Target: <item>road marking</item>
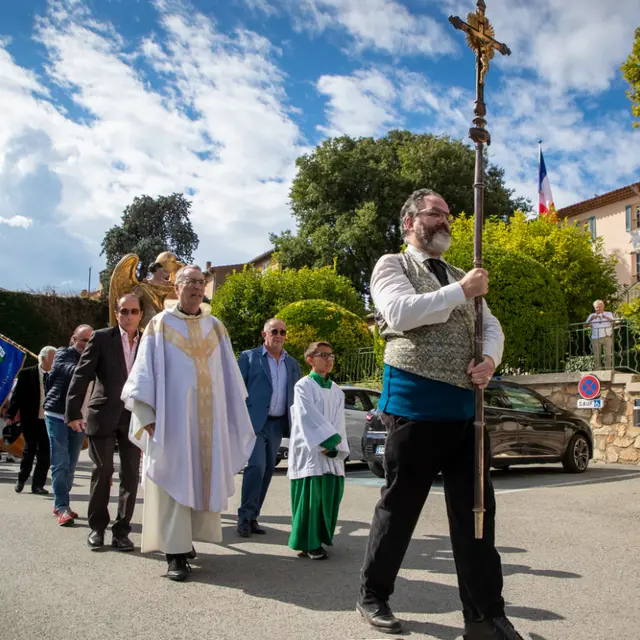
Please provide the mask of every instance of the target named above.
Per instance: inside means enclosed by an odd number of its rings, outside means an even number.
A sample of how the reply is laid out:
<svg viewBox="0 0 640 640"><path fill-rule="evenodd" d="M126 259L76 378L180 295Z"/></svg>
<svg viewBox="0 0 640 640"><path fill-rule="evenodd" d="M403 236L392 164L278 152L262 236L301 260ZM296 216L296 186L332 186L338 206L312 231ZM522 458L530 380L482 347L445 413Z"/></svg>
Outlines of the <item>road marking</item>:
<svg viewBox="0 0 640 640"><path fill-rule="evenodd" d="M618 474L609 476L574 481L543 485L537 485L526 487L511 489L495 489L495 493L513 493L527 491L537 489L550 489L558 487L575 486L586 484L596 484L605 483L609 481L621 481L640 477L640 472L622 476Z"/></svg>

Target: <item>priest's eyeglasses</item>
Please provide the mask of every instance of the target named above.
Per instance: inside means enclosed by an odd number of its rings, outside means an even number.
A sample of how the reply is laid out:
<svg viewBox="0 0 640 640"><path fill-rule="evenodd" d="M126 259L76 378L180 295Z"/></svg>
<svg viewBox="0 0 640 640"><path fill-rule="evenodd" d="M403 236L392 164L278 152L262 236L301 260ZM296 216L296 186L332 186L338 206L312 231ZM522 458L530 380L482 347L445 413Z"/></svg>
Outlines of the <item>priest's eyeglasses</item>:
<svg viewBox="0 0 640 640"><path fill-rule="evenodd" d="M287 329L277 329L273 328L275 329L271 329L269 333L273 336L277 336L278 334L281 336L286 336L287 331L285 330Z"/></svg>
<svg viewBox="0 0 640 640"><path fill-rule="evenodd" d="M185 285L192 286L205 286L205 280L203 279L198 279L188 278L183 281Z"/></svg>
<svg viewBox="0 0 640 640"><path fill-rule="evenodd" d="M424 213L428 218L434 221L440 218L444 218L448 222L450 222L452 218L451 214L438 209L424 209L418 211L418 214Z"/></svg>
<svg viewBox="0 0 640 640"><path fill-rule="evenodd" d="M328 361L335 361L336 357L336 355L332 353L322 352L318 352L320 353L315 353L315 357L320 357Z"/></svg>
<svg viewBox="0 0 640 640"><path fill-rule="evenodd" d="M140 314L140 309L136 308L129 309L127 308L122 308L124 309L119 309L118 312L119 313L124 316L128 316L130 313L132 316L136 316Z"/></svg>

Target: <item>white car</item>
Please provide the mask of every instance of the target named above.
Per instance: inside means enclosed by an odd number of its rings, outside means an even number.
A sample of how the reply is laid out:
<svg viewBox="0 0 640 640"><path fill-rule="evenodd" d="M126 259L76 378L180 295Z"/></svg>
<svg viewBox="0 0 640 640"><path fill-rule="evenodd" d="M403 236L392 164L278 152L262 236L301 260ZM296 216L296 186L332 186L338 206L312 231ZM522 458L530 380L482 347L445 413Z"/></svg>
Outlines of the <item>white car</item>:
<svg viewBox="0 0 640 640"><path fill-rule="evenodd" d="M366 415L372 410L377 408L380 392L373 389L351 386L340 385L345 395L345 425L350 452L349 461L365 461L362 449L362 440L366 425ZM281 460L288 458L289 438L283 438L275 464L279 464Z"/></svg>

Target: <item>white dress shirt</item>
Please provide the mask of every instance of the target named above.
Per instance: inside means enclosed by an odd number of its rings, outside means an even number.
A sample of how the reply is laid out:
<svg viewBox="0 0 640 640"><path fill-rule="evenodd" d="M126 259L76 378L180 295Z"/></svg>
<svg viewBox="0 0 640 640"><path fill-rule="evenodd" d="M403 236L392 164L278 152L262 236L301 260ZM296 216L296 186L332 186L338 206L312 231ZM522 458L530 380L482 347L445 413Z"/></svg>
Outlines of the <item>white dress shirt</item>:
<svg viewBox="0 0 640 640"><path fill-rule="evenodd" d="M451 312L455 307L464 303L466 299L461 285L447 274L450 283L433 292L418 294L404 272L395 254L387 254L379 259L373 271L370 286L371 297L377 310L382 314L390 329L400 332L407 331L425 325L444 323L449 319ZM484 337L483 354L493 359L497 368L501 361L504 348L504 336L499 322L490 311L485 301L483 301L483 317ZM406 251L421 263L432 257L412 245L408 245ZM439 282L434 274L430 273L435 282Z"/></svg>

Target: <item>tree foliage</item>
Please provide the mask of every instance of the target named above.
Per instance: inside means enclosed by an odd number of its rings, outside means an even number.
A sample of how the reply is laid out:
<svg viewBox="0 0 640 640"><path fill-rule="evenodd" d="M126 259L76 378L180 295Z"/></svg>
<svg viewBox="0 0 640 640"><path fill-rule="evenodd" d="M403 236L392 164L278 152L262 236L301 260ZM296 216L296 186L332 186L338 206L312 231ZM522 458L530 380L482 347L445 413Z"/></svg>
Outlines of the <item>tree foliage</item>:
<svg viewBox="0 0 640 640"><path fill-rule="evenodd" d="M330 265L337 258L338 272L349 277L359 292L367 293L372 268L382 254L399 250L401 243L398 216L403 203L414 189L428 187L440 193L447 201L454 215L473 210L474 151L461 141L427 134L418 135L407 131L393 131L380 139L341 137L326 140L311 153L297 159L298 172L290 193L292 211L298 226L296 234L289 231L271 237L281 263L285 267L319 266ZM489 164L486 174L485 204L487 212L508 219L515 209L531 209L528 202L514 198L513 192L504 186L502 169Z"/></svg>
<svg viewBox="0 0 640 640"><path fill-rule="evenodd" d="M505 346L501 370L512 372L534 372L541 369L551 354L548 348L556 346L548 339L552 334L551 327L567 324L567 312L565 298L560 286L550 270L524 254L508 248L492 246L485 251L484 262L490 274L490 289L486 299L491 310L501 323L505 336ZM455 244L445 257L453 264L465 270L473 268L473 247L467 242Z"/></svg>
<svg viewBox="0 0 640 640"><path fill-rule="evenodd" d="M107 267L101 274L101 280L104 291L108 291L110 277L113 269L121 258L128 253L133 253L139 256L138 279L146 277L149 268L159 254L168 250L173 251L180 262L187 263L193 261L193 254L199 243L198 237L193 228L190 218L191 202L185 198L183 194L175 193L169 196L160 196L155 199L146 195L135 198L132 204L127 206L124 211L121 224L114 226L107 231L102 242L102 252L106 257Z"/></svg>
<svg viewBox="0 0 640 640"><path fill-rule="evenodd" d="M601 238L592 243L591 237L576 225L564 222L559 225L555 216L541 216L528 221L523 213L516 213L508 224L499 220L489 220L485 222L483 237L485 250L496 247L518 252L533 259L548 269L559 286L566 302L569 322L582 322L592 310L592 304L595 299L611 300L617 289L615 274L616 258L605 255ZM464 246L470 252L473 246L473 217L460 217L452 223L453 248ZM491 287L495 288L491 272Z"/></svg>
<svg viewBox="0 0 640 640"><path fill-rule="evenodd" d="M633 121L633 125L636 129L640 127L640 26L635 31L635 36L632 50L627 59L621 66L621 70L624 78L628 83L630 88L626 93L632 104L631 108L632 116L639 119Z"/></svg>
<svg viewBox="0 0 640 640"><path fill-rule="evenodd" d="M320 298L330 300L360 317L364 317L364 302L347 278L338 274L334 267L291 269L272 268L265 271L260 271L247 265L243 271L228 276L226 280L215 292L211 305L212 313L224 323L229 333L235 350L240 351L254 347L261 342L260 334L266 320L277 315L280 309L295 301Z"/></svg>
<svg viewBox="0 0 640 640"><path fill-rule="evenodd" d="M37 354L42 347L49 345L56 347L67 346L74 329L81 324L88 324L97 330L108 326L108 307L107 302L74 296L64 296L53 292L31 293L4 290L0 289L0 332L27 349ZM33 366L35 362L30 358L26 366Z"/></svg>
<svg viewBox="0 0 640 640"><path fill-rule="evenodd" d="M340 358L348 351L365 347L372 346L372 336L365 322L359 316L336 304L327 300L319 299L309 299L292 303L279 310L277 314L287 325L287 339L286 348L289 353L299 361L305 372L309 372L309 367L304 358L304 353L309 344L316 341L326 341L330 343L337 358L332 375L339 376L340 366Z"/></svg>

